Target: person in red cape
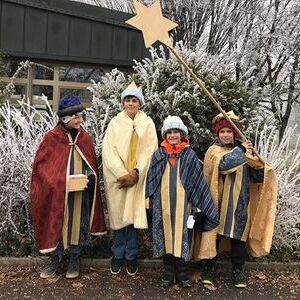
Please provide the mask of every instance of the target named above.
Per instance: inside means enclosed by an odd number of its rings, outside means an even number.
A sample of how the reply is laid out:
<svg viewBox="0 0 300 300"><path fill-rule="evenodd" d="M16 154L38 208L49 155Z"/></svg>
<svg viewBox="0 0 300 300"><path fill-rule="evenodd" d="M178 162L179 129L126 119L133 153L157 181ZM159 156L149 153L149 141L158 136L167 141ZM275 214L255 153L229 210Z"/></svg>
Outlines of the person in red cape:
<svg viewBox="0 0 300 300"><path fill-rule="evenodd" d="M49 278L56 273L65 251L68 250L70 255L66 276L68 278L75 278L79 276L79 255L84 246L90 245L91 235L99 236L106 233L106 229L102 204L100 196L97 161L92 139L88 133L81 126L83 121L82 116L83 107L78 97L72 96L67 96L60 99L58 112L59 122L55 128L46 133L37 150L33 165L31 184L31 208L34 233L37 246L41 253L51 253L48 265L42 271L40 275L43 278Z"/></svg>

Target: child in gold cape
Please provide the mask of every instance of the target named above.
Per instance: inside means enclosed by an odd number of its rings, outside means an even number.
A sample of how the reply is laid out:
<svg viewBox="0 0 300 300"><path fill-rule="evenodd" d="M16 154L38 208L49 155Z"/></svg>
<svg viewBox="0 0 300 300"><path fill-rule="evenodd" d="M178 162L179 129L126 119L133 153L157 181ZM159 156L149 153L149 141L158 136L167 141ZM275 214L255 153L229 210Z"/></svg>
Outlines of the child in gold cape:
<svg viewBox="0 0 300 300"><path fill-rule="evenodd" d="M204 232L195 244L194 255L196 259L205 259L205 270L202 279L203 284L213 284L214 271L217 253L217 248L221 248L220 242L222 237L229 238L231 246L232 280L235 287L246 287L246 280L242 270L247 254L246 247L247 245L252 256L258 257L269 254L274 229L277 195L277 180L272 166L252 155L252 143L248 140L241 142L237 139L235 130L228 120L220 114L213 119L213 127L218 139L216 143L209 148L204 158L204 175L209 185L215 204L219 208L220 222L218 228L212 232ZM240 120L232 111L227 114L235 123Z"/></svg>

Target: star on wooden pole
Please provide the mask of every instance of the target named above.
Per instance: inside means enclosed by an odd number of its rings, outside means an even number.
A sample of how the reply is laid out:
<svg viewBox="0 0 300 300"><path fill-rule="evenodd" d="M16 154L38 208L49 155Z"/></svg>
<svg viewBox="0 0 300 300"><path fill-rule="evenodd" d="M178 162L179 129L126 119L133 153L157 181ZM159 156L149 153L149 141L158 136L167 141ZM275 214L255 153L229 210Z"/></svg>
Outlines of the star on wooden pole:
<svg viewBox="0 0 300 300"><path fill-rule="evenodd" d="M145 44L146 48L150 47L153 44L158 41L168 46L172 46L168 32L178 26L177 24L164 17L162 14L160 2L158 1L148 7L140 3L136 0L133 0L134 7L137 15L125 22L142 31Z"/></svg>
<svg viewBox="0 0 300 300"><path fill-rule="evenodd" d="M216 107L223 115L227 119L241 139L244 141L247 140L245 136L230 118L210 92L207 89L204 84L189 67L173 47L169 35L169 31L175 28L177 24L166 18L162 14L161 6L159 0L155 2L155 3L148 7L142 4L138 0L133 0L133 4L136 12L136 16L135 16L125 22L142 31L145 44L147 48L149 47L157 41L159 41L169 48L178 60L184 67L188 73L192 76L193 80L199 85L202 90ZM258 154L254 152L260 160L262 160Z"/></svg>

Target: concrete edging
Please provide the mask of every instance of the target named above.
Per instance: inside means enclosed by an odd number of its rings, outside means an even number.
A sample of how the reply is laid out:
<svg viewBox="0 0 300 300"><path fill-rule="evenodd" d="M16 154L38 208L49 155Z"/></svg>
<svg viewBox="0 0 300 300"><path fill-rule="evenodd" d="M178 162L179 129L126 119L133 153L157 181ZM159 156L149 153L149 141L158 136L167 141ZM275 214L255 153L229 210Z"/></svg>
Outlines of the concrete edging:
<svg viewBox="0 0 300 300"><path fill-rule="evenodd" d="M246 270L260 270L293 271L300 270L300 262L283 263L281 262L246 262L245 267ZM0 257L0 267L8 266L12 267L17 266L25 267L34 266L40 266L44 265L46 260L47 260L47 256L39 256L37 257ZM110 259L97 259L85 258L81 260L81 267L108 267L110 263ZM157 268L162 266L162 259L139 259L139 266L146 268ZM221 261L217 263L219 268L230 268L230 261ZM192 260L191 265L198 263Z"/></svg>

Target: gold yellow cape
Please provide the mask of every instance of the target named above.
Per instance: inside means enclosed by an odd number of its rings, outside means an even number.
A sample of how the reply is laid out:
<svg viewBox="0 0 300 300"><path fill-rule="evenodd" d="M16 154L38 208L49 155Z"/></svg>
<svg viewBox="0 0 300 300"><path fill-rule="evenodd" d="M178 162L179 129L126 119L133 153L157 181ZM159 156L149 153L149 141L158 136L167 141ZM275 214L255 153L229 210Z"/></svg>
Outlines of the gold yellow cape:
<svg viewBox="0 0 300 300"><path fill-rule="evenodd" d="M264 179L263 183L250 183L250 229L247 241L248 247L252 256L257 257L263 256L269 254L272 242L275 221L277 198L277 178L275 172L269 163L260 161L258 158L246 153L247 162L252 168L257 169L264 168ZM207 181L216 206L218 208L219 190L219 163L223 156L231 151L229 148L213 145L208 150L205 156L204 163L204 175ZM216 242L218 227L214 230L209 232L205 232L196 236L193 255L195 259L207 259L215 257L217 253L216 248Z"/></svg>

